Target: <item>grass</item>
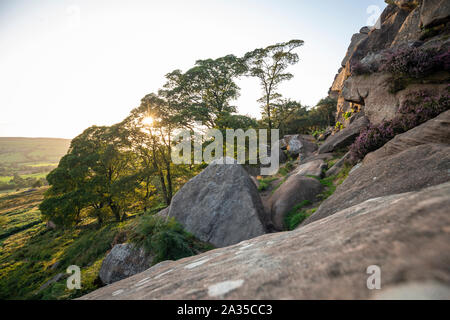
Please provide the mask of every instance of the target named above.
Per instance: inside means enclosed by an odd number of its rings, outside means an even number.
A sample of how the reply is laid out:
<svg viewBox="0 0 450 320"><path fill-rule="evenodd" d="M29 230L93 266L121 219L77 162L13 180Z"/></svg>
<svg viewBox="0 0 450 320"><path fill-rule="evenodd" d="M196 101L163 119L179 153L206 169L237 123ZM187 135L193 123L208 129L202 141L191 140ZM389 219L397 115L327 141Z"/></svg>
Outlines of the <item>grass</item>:
<svg viewBox="0 0 450 320"><path fill-rule="evenodd" d="M259 191L261 192L266 190L269 189L271 183L279 178L275 177L266 177L268 178L263 178L259 180L258 192Z"/></svg>
<svg viewBox="0 0 450 320"><path fill-rule="evenodd" d="M290 231L295 229L299 225L307 218L313 213L306 211L302 208L311 204L311 202L307 200L304 200L299 204L295 206L286 214L284 224L285 222L285 227Z"/></svg>
<svg viewBox="0 0 450 320"><path fill-rule="evenodd" d="M139 230L141 239L145 240L147 247L155 252L155 263L163 260L176 259L212 249L211 245L201 242L178 226L160 224L159 232L149 232L145 221L149 221L156 210L149 210L153 213L142 214L139 218L126 220L120 223L111 223L100 228L92 221L76 228L48 230L37 208L47 187L30 192L16 192L0 195L0 265L0 300L9 299L71 299L79 297L103 286L98 277L102 262L109 250L116 244L129 240L131 236L136 234L134 230ZM41 290L42 285L60 273L66 274L66 268L71 265L78 265L81 270L81 290L67 290L65 278ZM186 251L180 253L180 244Z"/></svg>

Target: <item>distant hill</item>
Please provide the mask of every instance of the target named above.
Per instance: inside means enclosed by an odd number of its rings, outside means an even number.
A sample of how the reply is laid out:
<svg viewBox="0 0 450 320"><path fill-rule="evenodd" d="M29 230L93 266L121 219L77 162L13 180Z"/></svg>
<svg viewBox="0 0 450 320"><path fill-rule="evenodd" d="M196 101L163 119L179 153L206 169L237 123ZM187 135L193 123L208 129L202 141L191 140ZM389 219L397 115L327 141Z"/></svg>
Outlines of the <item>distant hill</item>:
<svg viewBox="0 0 450 320"><path fill-rule="evenodd" d="M53 138L30 138L8 137L0 137L0 165L13 164L26 164L30 165L35 164L47 164L45 163L53 164L59 162L60 158L65 155L70 145L71 140L67 139Z"/></svg>

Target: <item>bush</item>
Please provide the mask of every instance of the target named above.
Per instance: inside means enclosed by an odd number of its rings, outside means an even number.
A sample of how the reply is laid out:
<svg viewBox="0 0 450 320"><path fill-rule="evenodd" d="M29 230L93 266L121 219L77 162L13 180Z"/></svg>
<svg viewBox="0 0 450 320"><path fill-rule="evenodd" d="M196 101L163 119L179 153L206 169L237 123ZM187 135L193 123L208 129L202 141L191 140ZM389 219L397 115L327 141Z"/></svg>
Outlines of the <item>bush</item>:
<svg viewBox="0 0 450 320"><path fill-rule="evenodd" d="M144 215L139 220L136 226L131 232L130 240L138 246L142 246L147 252L151 252L154 256L153 264L168 260L176 260L203 252L212 249L212 245L199 241L191 234L185 231L183 228L174 218L168 219L152 215Z"/></svg>
<svg viewBox="0 0 450 320"><path fill-rule="evenodd" d="M380 148L386 143L397 135L405 132L437 116L441 113L450 109L450 97L448 93L433 98L427 91L421 91L411 94L398 110L398 115L389 121L385 121L377 125L371 125L362 131L359 136L350 148L350 162L355 163L364 158L367 154ZM446 91L450 93L450 85Z"/></svg>

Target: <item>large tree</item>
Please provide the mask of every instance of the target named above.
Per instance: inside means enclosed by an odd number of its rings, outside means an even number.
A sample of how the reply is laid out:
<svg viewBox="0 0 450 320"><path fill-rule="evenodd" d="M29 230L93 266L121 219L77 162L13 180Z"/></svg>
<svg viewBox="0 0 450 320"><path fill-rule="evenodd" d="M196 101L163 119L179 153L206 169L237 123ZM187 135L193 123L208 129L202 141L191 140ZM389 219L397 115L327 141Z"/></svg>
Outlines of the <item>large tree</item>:
<svg viewBox="0 0 450 320"><path fill-rule="evenodd" d="M284 81L292 79L293 75L285 70L291 65L296 64L299 60L299 55L293 51L304 44L303 40L292 40L288 42L272 45L265 48L256 49L245 54L244 59L247 65L249 75L258 78L264 95L258 100L262 105L263 113L263 117L267 119L269 129L273 129L273 104L282 97L277 91L280 84Z"/></svg>
<svg viewBox="0 0 450 320"><path fill-rule="evenodd" d="M216 59L198 60L194 67L184 73L180 70L176 70L166 75L167 82L159 93L159 95L165 97L169 104L177 107L188 120L200 121L205 125L212 128L217 126L218 119L236 111L236 107L231 104L232 101L238 98L240 89L235 82L235 79L246 72L246 66L242 60L233 55L229 55Z"/></svg>

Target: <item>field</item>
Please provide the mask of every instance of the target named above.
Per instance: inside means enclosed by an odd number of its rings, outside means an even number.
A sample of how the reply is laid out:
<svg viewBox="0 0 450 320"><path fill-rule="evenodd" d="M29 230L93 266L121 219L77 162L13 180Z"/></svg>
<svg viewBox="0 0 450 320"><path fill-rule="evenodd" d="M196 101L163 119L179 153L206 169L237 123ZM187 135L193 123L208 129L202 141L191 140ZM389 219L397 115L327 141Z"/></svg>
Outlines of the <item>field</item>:
<svg viewBox="0 0 450 320"><path fill-rule="evenodd" d="M46 189L45 187L34 190L0 194L0 245L2 249L0 253L0 299L65 299L74 298L100 287L97 277L103 258L111 247L116 235L132 221L107 225L99 229L93 224L86 224L70 230L49 230L41 219L38 206ZM66 268L70 265L76 265L80 267L82 272L82 289L74 291L66 290ZM60 277L59 281L51 281L56 277Z"/></svg>
<svg viewBox="0 0 450 320"><path fill-rule="evenodd" d="M71 141L67 139L45 138L14 138L2 137L0 140L0 164L10 164L8 163L33 165L38 164L53 164L58 163L60 158L67 152Z"/></svg>
<svg viewBox="0 0 450 320"><path fill-rule="evenodd" d="M71 141L66 139L42 138L6 138L0 138L0 191L11 190L23 187L29 187L33 185L34 181L45 178L48 173L57 166L60 159L67 151ZM23 179L30 178L26 185L19 185L10 183L14 175L18 175Z"/></svg>

